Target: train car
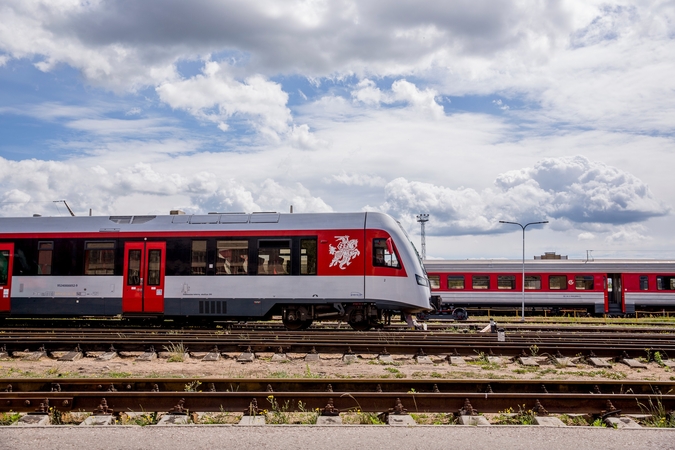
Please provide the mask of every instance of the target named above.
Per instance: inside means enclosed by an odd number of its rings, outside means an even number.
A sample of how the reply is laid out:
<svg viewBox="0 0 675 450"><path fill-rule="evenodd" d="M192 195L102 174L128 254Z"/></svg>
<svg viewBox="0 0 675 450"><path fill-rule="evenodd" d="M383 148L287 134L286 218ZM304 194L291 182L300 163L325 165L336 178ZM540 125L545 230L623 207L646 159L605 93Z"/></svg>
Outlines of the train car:
<svg viewBox="0 0 675 450"><path fill-rule="evenodd" d="M547 310L554 313L568 309L584 310L590 314L619 316L633 314L637 311L666 311L675 309L675 261L639 260L541 260L525 261L525 305L528 310ZM506 260L479 260L441 261L427 260L425 264L431 287L433 300L439 312L452 315L458 319L468 318L467 308L480 308L521 307L523 299L522 261Z"/></svg>
<svg viewBox="0 0 675 450"><path fill-rule="evenodd" d="M178 320L264 320L279 315L288 329L305 329L316 319L343 320L361 331L379 323L391 312L410 314L431 309L427 277L418 254L401 226L388 215L373 212L316 214L242 213L198 215L0 218L0 315L14 317L81 317L86 316L171 319Z"/></svg>

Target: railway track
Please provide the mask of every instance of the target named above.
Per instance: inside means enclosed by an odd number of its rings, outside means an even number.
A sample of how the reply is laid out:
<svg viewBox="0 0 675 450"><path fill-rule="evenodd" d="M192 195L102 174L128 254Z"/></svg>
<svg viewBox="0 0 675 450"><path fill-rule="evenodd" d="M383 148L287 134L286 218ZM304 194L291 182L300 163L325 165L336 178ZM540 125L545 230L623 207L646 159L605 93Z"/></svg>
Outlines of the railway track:
<svg viewBox="0 0 675 450"><path fill-rule="evenodd" d="M216 351L225 353L240 352L315 353L345 354L448 355L474 356L480 353L508 357L542 355L575 356L593 356L611 358L627 358L648 357L657 351L664 360L675 355L675 340L671 333L616 333L605 335L596 333L522 332L517 331L505 333L504 341L499 341L498 334L489 333L409 332L362 332L342 331L338 332L310 331L305 332L232 330L225 332L194 330L173 331L150 329L146 330L112 331L108 329L58 329L47 332L43 329L1 329L0 334L0 348L11 356L15 353L29 351L59 352L76 350L83 353L108 352L111 348L119 352L134 352L157 351L179 344L191 352L199 353Z"/></svg>
<svg viewBox="0 0 675 450"><path fill-rule="evenodd" d="M347 380L341 379L297 379L293 380L263 379L214 379L193 380L161 379L36 379L27 380L0 379L0 411L33 412L45 406L63 411L80 411L95 412L104 403L112 412L139 411L156 411L243 412L255 407L262 411L275 402L285 405L285 411L325 411L329 404L341 411L388 412L418 412L459 413L469 407L481 413L497 413L501 411L525 409L554 414L583 414L595 417L611 414L644 414L648 406L657 403L666 411L675 410L675 382L650 383L641 381L611 382L543 382L504 380L410 380L400 381L376 379Z"/></svg>
<svg viewBox="0 0 675 450"><path fill-rule="evenodd" d="M288 330L279 321L253 322L226 321L201 324L186 324L170 321L158 323L117 319L110 320L92 319L44 319L0 318L0 330L17 329L85 329L130 331L131 330L192 330L209 332L228 330L268 331L283 332ZM511 331L567 332L606 333L619 333L623 332L640 333L675 333L675 322L669 321L647 320L643 319L607 320L602 319L579 322L567 322L537 321L531 318L527 322L513 321L504 318L497 318L501 327ZM456 321L452 320L430 320L426 322L429 331L456 331L474 332L483 328L488 322L487 317L479 320ZM310 331L352 331L347 324L336 322L318 322L311 326ZM395 322L378 331L381 332L401 332L410 328L405 324Z"/></svg>

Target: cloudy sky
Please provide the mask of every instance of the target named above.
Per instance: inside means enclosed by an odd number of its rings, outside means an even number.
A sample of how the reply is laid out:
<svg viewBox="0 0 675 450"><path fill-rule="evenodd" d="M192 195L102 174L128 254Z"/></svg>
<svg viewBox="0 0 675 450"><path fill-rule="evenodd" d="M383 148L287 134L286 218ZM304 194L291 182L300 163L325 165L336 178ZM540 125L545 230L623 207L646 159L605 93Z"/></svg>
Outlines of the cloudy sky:
<svg viewBox="0 0 675 450"><path fill-rule="evenodd" d="M675 1L620 2L521 0L392 1L374 0L161 0L0 0L0 216L66 215L65 207L53 201L65 199L77 214L164 214L175 208L191 213L241 211L319 212L377 210L389 213L406 227L419 248L420 236L415 214L428 213L427 256L434 258L521 258L522 232L518 226L498 224L500 220L522 222L549 220L549 225L527 228L527 258L551 250L571 257L634 257L675 258L674 183L675 171Z"/></svg>

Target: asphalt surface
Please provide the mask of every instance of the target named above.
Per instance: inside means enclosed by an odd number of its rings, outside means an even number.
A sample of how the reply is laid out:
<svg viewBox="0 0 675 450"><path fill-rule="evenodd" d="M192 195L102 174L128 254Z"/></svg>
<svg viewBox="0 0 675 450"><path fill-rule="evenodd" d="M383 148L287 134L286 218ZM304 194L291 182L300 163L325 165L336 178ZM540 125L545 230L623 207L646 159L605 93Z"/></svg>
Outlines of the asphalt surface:
<svg viewBox="0 0 675 450"><path fill-rule="evenodd" d="M610 449L614 450L675 449L675 429L608 429L585 427L551 428L527 426L472 427L458 426L427 426L405 427L377 426L250 426L212 425L202 426L189 425L185 426L159 427L118 426L108 427L81 427L59 426L28 428L0 427L0 449L24 450L67 449L89 450L136 449L206 449L211 450L224 448L242 450L281 449L307 450L368 449L406 450L461 449L497 449L589 450Z"/></svg>

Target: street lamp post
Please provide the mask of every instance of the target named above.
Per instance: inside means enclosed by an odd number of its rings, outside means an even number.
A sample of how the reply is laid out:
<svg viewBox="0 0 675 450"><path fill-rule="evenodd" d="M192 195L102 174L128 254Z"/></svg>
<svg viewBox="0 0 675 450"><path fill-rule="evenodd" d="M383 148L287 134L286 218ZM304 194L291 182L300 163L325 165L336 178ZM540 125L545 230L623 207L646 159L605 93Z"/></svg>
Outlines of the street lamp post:
<svg viewBox="0 0 675 450"><path fill-rule="evenodd" d="M521 322L525 322L525 229L530 225L541 224L545 224L549 222L547 221L532 222L525 225L515 222L503 221L499 221L499 223L519 225L522 229L523 235L523 242L522 249L523 247L522 258L522 309Z"/></svg>
<svg viewBox="0 0 675 450"><path fill-rule="evenodd" d="M422 260L424 261L426 258L426 253L425 230L425 223L429 221L429 213L425 213L417 215L417 220L421 225L421 242Z"/></svg>

